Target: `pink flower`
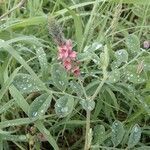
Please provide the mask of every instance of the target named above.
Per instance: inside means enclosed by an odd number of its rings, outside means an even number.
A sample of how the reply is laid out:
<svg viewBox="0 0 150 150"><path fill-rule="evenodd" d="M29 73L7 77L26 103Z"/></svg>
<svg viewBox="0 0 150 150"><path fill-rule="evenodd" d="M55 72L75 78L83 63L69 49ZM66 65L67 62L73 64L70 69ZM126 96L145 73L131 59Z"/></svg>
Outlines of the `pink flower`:
<svg viewBox="0 0 150 150"><path fill-rule="evenodd" d="M71 40L68 40L65 42L66 43L58 47L58 58L62 63L64 67L67 71L71 71L76 77L80 75L80 71L78 65L79 63L76 61L77 57L77 52L73 51L72 48L72 44Z"/></svg>
<svg viewBox="0 0 150 150"><path fill-rule="evenodd" d="M63 65L66 69L68 72L72 67L71 60L69 59L67 59L63 61Z"/></svg>
<svg viewBox="0 0 150 150"><path fill-rule="evenodd" d="M75 66L72 70L72 73L77 77L80 75L80 71L79 66Z"/></svg>
<svg viewBox="0 0 150 150"><path fill-rule="evenodd" d="M69 57L73 60L75 60L77 56L77 53L74 51L72 51L69 53Z"/></svg>
<svg viewBox="0 0 150 150"><path fill-rule="evenodd" d="M67 50L66 46L61 46L63 47L58 47L59 52L58 55L58 59L66 59L67 58L69 54L68 53L68 48Z"/></svg>

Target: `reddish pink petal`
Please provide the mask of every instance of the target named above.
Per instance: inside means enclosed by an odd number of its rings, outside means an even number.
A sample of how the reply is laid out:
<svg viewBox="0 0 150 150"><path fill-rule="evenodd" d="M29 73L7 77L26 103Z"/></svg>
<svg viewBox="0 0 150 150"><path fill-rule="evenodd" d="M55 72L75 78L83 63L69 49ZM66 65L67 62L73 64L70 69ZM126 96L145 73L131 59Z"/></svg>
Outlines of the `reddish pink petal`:
<svg viewBox="0 0 150 150"><path fill-rule="evenodd" d="M69 64L65 66L66 70L68 71L72 68L71 64Z"/></svg>
<svg viewBox="0 0 150 150"><path fill-rule="evenodd" d="M71 61L72 60L68 59L64 61L63 64L66 69L69 70L72 68Z"/></svg>
<svg viewBox="0 0 150 150"><path fill-rule="evenodd" d="M69 55L67 51L63 51L65 52L62 52L63 57L65 60L68 56Z"/></svg>
<svg viewBox="0 0 150 150"><path fill-rule="evenodd" d="M73 73L77 78L80 74L80 70L78 66L77 65L75 68L74 67L72 71Z"/></svg>
<svg viewBox="0 0 150 150"><path fill-rule="evenodd" d="M66 40L66 41L62 46L61 44L58 48L58 59L60 59L64 67L67 71L70 71L70 69L72 73L77 77L80 75L80 71L79 66L76 66L80 63L78 62L76 62L77 52L73 51L72 48L72 44L71 40Z"/></svg>
<svg viewBox="0 0 150 150"><path fill-rule="evenodd" d="M66 59L68 56L69 55L68 50L64 49L59 49L58 54L58 59Z"/></svg>
<svg viewBox="0 0 150 150"><path fill-rule="evenodd" d="M71 51L71 54L70 52L69 57L73 59L74 60L76 58L77 54L75 51Z"/></svg>

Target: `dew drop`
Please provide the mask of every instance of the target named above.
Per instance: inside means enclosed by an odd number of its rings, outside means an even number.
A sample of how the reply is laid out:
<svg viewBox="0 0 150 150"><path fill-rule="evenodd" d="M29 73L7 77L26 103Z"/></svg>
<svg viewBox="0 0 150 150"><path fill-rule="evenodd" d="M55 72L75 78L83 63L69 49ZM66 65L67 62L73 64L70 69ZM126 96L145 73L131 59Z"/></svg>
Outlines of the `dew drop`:
<svg viewBox="0 0 150 150"><path fill-rule="evenodd" d="M134 129L134 132L138 132L138 128L136 126Z"/></svg>
<svg viewBox="0 0 150 150"><path fill-rule="evenodd" d="M33 112L33 114L32 114L34 117L37 116L38 113L37 112Z"/></svg>
<svg viewBox="0 0 150 150"><path fill-rule="evenodd" d="M44 110L41 110L41 113L44 113Z"/></svg>
<svg viewBox="0 0 150 150"><path fill-rule="evenodd" d="M61 109L61 112L65 112L63 113L68 112L68 107L65 107Z"/></svg>

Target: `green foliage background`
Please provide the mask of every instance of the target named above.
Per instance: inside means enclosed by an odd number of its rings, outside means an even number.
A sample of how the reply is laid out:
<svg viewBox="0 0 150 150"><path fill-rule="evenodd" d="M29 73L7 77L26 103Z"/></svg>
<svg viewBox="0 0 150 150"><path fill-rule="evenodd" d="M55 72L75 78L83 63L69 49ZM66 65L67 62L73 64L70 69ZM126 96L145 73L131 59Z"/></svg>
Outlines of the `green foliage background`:
<svg viewBox="0 0 150 150"><path fill-rule="evenodd" d="M27 0L23 6L13 11L0 20L0 113L1 117L0 128L0 149L8 150L11 149L19 149L23 150L30 149L51 149L74 150L83 149L85 141L85 129L87 122L86 112L91 111L90 123L89 138L91 142L89 144L91 149L95 150L100 149L104 150L123 149L150 150L150 52L150 48L144 48L143 42L147 41L150 45L150 0L88 0L84 1L74 0ZM58 64L57 55L57 46L48 32L48 16L53 16L58 22L63 30L65 38L73 41L74 50L78 52L78 59L80 63L81 77L76 78L66 72L62 66ZM0 3L0 15L7 13L19 3L19 0L2 0Z"/></svg>

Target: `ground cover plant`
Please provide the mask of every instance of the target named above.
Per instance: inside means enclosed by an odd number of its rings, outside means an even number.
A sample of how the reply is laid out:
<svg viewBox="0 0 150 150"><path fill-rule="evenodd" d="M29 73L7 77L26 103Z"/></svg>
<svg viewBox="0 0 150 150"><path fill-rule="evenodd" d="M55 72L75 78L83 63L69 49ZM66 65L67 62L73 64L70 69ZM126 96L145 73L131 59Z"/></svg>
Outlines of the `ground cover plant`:
<svg viewBox="0 0 150 150"><path fill-rule="evenodd" d="M150 150L150 44L150 0L88 0L84 1L76 0L0 0L0 114L1 118L0 127L0 150L11 150L35 150L83 150Z"/></svg>

